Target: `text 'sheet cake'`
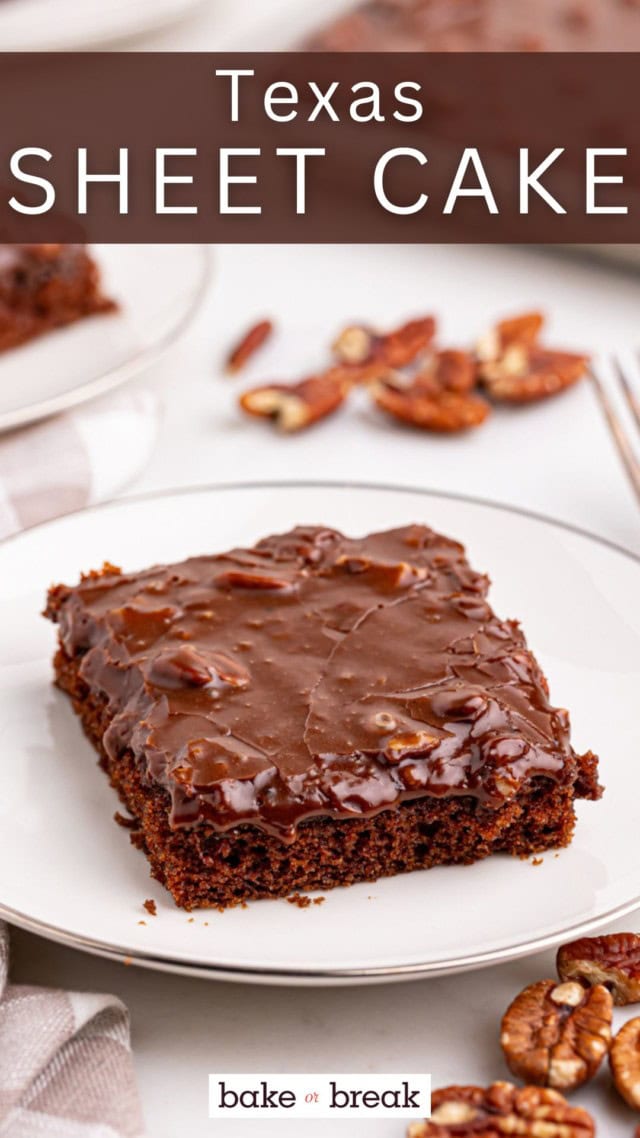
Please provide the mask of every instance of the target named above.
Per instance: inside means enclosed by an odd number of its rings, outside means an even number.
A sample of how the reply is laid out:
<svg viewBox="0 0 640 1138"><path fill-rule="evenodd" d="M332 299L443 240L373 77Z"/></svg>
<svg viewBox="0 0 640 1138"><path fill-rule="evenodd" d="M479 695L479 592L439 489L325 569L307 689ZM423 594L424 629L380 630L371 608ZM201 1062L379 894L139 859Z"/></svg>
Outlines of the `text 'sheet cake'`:
<svg viewBox="0 0 640 1138"><path fill-rule="evenodd" d="M205 556L128 575L110 566L84 577L78 587L56 586L50 590L47 615L59 625L60 642L55 661L57 683L69 696L113 783L136 822L132 839L147 853L154 874L182 907L227 906L249 898L284 896L298 889L322 889L441 864L472 862L499 851L522 856L569 843L574 825L574 800L599 797L596 756L576 754L570 743L568 713L550 706L546 681L517 623L498 619L487 602L488 580L471 569L462 546L418 524L353 541L330 529L304 527L219 556Z"/></svg>

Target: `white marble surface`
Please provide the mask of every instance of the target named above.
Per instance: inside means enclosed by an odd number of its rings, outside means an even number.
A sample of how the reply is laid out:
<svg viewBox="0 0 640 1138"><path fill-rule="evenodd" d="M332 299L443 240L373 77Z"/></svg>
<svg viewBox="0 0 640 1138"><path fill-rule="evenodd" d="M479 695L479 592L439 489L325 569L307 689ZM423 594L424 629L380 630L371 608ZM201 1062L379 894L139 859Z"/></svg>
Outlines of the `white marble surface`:
<svg viewBox="0 0 640 1138"><path fill-rule="evenodd" d="M474 494L544 513L588 529L640 553L640 515L587 384L556 402L524 412L497 412L486 428L467 438L437 439L392 428L376 419L363 402L304 438L281 439L263 424L244 421L235 410L235 396L244 381L221 377L219 363L231 340L256 316L274 315L280 336L245 378L292 376L322 360L322 346L345 319L361 317L388 323L409 313L434 309L443 315L443 337L451 343L474 335L491 315L541 303L552 315L553 333L563 342L602 352L637 344L640 279L542 251L493 248L226 248L215 251L216 270L210 296L196 324L171 357L146 378L165 393L165 417L161 440L152 461L132 492L206 481L317 478L396 482ZM326 990L263 989L171 977L105 962L16 931L12 939L16 980L117 992L131 1009L136 1061L150 1135L237 1138L238 1125L207 1122L207 1072L212 1071L432 1070L435 1083L484 1081L506 1076L497 1042L498 1019L515 991L528 981L552 974L552 959L541 957L466 976L391 986ZM134 45L152 48L212 49L259 42L272 47L307 7L289 0L212 0L180 27ZM634 1121L610 1094L606 1075L578 1098L595 1112L601 1133L613 1138L630 1137ZM251 1125L256 1138L322 1138L326 1123L262 1122ZM402 1123L342 1123L336 1132L350 1138L401 1138Z"/></svg>

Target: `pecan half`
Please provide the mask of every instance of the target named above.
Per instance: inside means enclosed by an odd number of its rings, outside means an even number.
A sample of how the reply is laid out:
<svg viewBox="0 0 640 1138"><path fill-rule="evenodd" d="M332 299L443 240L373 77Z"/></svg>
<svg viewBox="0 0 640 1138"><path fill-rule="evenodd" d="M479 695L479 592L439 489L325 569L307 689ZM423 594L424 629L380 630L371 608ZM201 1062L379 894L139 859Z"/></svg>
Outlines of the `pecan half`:
<svg viewBox="0 0 640 1138"><path fill-rule="evenodd" d="M616 1089L628 1105L636 1110L640 1110L640 1017L636 1017L627 1022L616 1035L611 1045L610 1058L610 1064Z"/></svg>
<svg viewBox="0 0 640 1138"><path fill-rule="evenodd" d="M432 353L424 365L416 374L413 381L415 385L435 393L442 391L465 393L470 391L476 386L477 378L477 366L469 353L462 350L446 349Z"/></svg>
<svg viewBox="0 0 640 1138"><path fill-rule="evenodd" d="M333 345L334 354L341 363L371 369L370 379L382 370L404 367L411 363L424 351L429 347L435 334L436 324L434 317L429 316L409 321L384 335L362 325L352 325L345 328L339 335Z"/></svg>
<svg viewBox="0 0 640 1138"><path fill-rule="evenodd" d="M368 362L380 352L381 337L371 329L361 325L350 325L342 330L332 345L332 350L339 361L347 365L362 365Z"/></svg>
<svg viewBox="0 0 640 1138"><path fill-rule="evenodd" d="M485 334L476 344L476 357L483 362L494 361L500 358L508 348L516 345L527 348L537 343L541 331L544 323L544 318L540 312L529 312L522 315L504 320L498 323Z"/></svg>
<svg viewBox="0 0 640 1138"><path fill-rule="evenodd" d="M250 327L240 340L231 351L227 360L227 372L235 373L241 370L249 360L267 340L273 332L273 323L269 320L263 320Z"/></svg>
<svg viewBox="0 0 640 1138"><path fill-rule="evenodd" d="M498 359L480 362L478 371L480 380L494 399L514 403L531 402L557 394L571 386L586 374L588 356L561 351L547 350L536 345L529 347L515 342L507 348Z"/></svg>
<svg viewBox="0 0 640 1138"><path fill-rule="evenodd" d="M416 357L430 346L436 331L436 323L432 316L410 321L382 337L382 354L387 365L391 368L401 368L414 361Z"/></svg>
<svg viewBox="0 0 640 1138"><path fill-rule="evenodd" d="M583 938L562 946L557 955L557 966L559 975L563 981L572 980L579 981L585 985L602 984L610 990L615 1004L621 1006L640 1002L640 935L633 933L615 933L591 938Z"/></svg>
<svg viewBox="0 0 640 1138"><path fill-rule="evenodd" d="M441 433L453 433L479 426L490 414L490 407L485 400L474 394L443 390L432 391L418 383L404 388L387 379L372 385L371 393L377 407L390 416L415 427Z"/></svg>
<svg viewBox="0 0 640 1138"><path fill-rule="evenodd" d="M283 432L291 433L304 429L326 418L338 409L346 398L350 384L342 373L338 375L328 373L307 378L295 384L271 384L249 390L240 397L239 403L243 410L254 416L272 418Z"/></svg>
<svg viewBox="0 0 640 1138"><path fill-rule="evenodd" d="M543 980L529 986L515 998L502 1019L501 1044L509 1069L518 1077L530 1083L562 1090L573 1090L593 1077L610 1047L613 1000L610 993L601 984L586 990L576 981L558 985L554 980Z"/></svg>
<svg viewBox="0 0 640 1138"><path fill-rule="evenodd" d="M432 1097L431 1120L410 1124L407 1138L501 1138L505 1135L517 1135L521 1138L593 1138L595 1131L593 1120L585 1110L570 1106L560 1093L555 1091L531 1086L520 1088L506 1082L497 1082L485 1089L472 1086L454 1086L435 1091Z"/></svg>

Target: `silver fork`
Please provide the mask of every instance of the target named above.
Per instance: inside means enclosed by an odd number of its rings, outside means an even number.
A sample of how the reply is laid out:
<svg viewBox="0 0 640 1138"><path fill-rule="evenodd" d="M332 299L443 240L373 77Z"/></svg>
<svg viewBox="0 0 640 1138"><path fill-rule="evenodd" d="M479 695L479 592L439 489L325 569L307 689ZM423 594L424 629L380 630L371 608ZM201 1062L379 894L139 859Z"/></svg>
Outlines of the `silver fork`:
<svg viewBox="0 0 640 1138"><path fill-rule="evenodd" d="M640 461L637 456L637 449L629 437L627 430L608 392L606 384L599 373L597 362L592 361L590 367L590 375L614 442L636 495L640 502ZM613 374L640 434L640 400L634 389L624 362L615 355L611 361Z"/></svg>

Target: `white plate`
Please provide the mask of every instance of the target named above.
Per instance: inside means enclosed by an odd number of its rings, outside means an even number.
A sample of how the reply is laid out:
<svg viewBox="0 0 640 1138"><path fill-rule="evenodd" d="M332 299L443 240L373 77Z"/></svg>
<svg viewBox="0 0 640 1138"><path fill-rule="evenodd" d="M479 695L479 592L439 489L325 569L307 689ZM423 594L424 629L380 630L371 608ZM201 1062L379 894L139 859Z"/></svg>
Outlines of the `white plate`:
<svg viewBox="0 0 640 1138"><path fill-rule="evenodd" d="M385 980L464 970L530 953L593 928L640 905L640 764L638 760L637 694L640 687L640 573L638 561L614 547L555 523L488 504L416 491L312 484L197 489L117 502L38 527L0 545L2 643L0 647L0 916L76 947L154 967L239 980L309 983ZM117 802L65 698L50 686L54 630L38 615L50 581L74 582L80 572L110 560L131 569L245 542L298 523L327 523L354 534L413 521L425 522L466 542L475 567L490 570L494 583L492 598L498 613L520 618L550 679L553 701L572 710L575 746L599 750L607 792L601 803L579 803L577 835L569 850L545 855L542 865L498 856L470 867L439 868L327 893L325 904L301 910L285 901L261 901L242 909L185 914L148 875L147 862L112 819ZM158 917L149 917L141 907L148 896L157 901Z"/></svg>
<svg viewBox="0 0 640 1138"><path fill-rule="evenodd" d="M79 49L108 43L163 27L178 19L203 0L3 0L0 4L0 50L5 51L45 51Z"/></svg>
<svg viewBox="0 0 640 1138"><path fill-rule="evenodd" d="M96 245L91 248L102 272L105 292L119 302L120 308L116 313L91 317L44 335L27 344L0 354L0 431L11 429L61 411L120 385L156 360L184 330L196 312L209 280L210 249L200 245Z"/></svg>

